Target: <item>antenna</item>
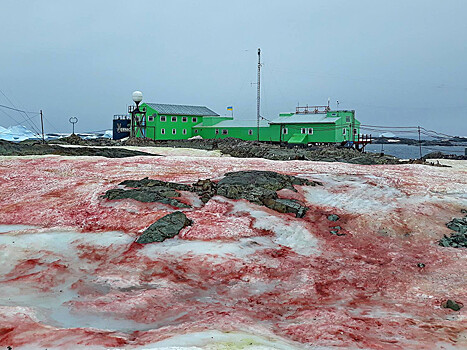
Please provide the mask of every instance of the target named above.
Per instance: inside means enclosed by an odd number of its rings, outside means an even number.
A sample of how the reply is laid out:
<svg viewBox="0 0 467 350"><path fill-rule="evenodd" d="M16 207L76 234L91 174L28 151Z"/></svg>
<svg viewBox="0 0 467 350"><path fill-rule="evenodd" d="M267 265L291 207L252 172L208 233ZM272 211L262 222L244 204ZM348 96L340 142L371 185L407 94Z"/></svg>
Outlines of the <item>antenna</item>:
<svg viewBox="0 0 467 350"><path fill-rule="evenodd" d="M258 67L257 86L257 141L261 140L260 139L260 134L259 136L260 130L260 81L261 61L261 50L262 49L258 48Z"/></svg>

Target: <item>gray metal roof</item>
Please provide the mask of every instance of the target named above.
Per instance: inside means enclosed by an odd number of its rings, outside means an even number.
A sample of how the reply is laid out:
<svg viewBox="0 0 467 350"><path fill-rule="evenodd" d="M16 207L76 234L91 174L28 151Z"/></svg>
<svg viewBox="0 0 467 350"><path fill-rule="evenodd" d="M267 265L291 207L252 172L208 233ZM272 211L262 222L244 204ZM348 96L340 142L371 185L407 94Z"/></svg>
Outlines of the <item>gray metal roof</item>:
<svg viewBox="0 0 467 350"><path fill-rule="evenodd" d="M216 124L207 126L203 125L203 123L198 124L193 126L193 128L197 128L201 127L208 128L217 128L215 129L222 128L240 127L249 128L253 128L257 127L257 121L255 120L225 120ZM260 127L268 127L269 123L265 120L261 120L260 123Z"/></svg>
<svg viewBox="0 0 467 350"><path fill-rule="evenodd" d="M167 115L172 115L193 116L218 116L218 114L208 108L204 106L175 105L171 104L147 103L146 104L150 107L155 110L160 114Z"/></svg>
<svg viewBox="0 0 467 350"><path fill-rule="evenodd" d="M272 120L270 124L289 124L310 123L334 123L341 118L337 117L329 117L325 114L295 114L291 116L285 116L277 118Z"/></svg>

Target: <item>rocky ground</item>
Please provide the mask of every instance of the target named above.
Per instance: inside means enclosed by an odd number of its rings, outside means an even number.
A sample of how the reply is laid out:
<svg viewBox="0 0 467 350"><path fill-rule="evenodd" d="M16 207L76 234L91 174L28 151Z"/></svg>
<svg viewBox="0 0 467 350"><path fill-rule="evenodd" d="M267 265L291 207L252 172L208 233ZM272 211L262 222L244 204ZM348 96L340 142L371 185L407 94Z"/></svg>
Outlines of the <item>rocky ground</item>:
<svg viewBox="0 0 467 350"><path fill-rule="evenodd" d="M409 164L370 166L332 162L279 161L256 158L169 156L162 157L103 158L99 157L0 157L0 347L18 349L183 349L187 350L238 349L254 350L277 349L464 349L467 345L467 282L465 278L466 252L456 235L464 233L467 204L467 169L464 163L448 168ZM305 207L299 214L273 202Z"/></svg>
<svg viewBox="0 0 467 350"><path fill-rule="evenodd" d="M124 148L116 148L76 147L61 147L60 145L50 144L44 144L38 141L32 141L17 143L1 140L0 141L0 156L20 156L43 155L78 156L97 156L109 158L121 158L137 156L149 156L153 155L141 151L122 149Z"/></svg>
<svg viewBox="0 0 467 350"><path fill-rule="evenodd" d="M155 141L150 139L129 139L122 141L115 141L106 139L90 140L83 140L76 136L53 141L55 143L88 146L108 146L112 145L116 146L165 147L188 148L208 150L219 150L224 154L240 158L261 158L273 160L309 160L333 162L342 162L358 164L396 164L400 162L397 158L388 155L382 156L378 154L370 153L362 153L352 149L334 146L318 146L306 148L290 148L275 144L261 143L253 141L246 141L232 138L220 139L205 139Z"/></svg>

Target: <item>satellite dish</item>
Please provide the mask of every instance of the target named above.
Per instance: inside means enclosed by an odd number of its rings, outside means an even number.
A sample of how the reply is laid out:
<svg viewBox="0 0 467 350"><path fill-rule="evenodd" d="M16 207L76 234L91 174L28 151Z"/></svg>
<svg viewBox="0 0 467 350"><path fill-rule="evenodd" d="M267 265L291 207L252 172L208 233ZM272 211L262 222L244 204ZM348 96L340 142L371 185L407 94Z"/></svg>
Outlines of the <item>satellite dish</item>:
<svg viewBox="0 0 467 350"><path fill-rule="evenodd" d="M132 94L132 98L135 103L137 104L142 101L143 97L143 95L141 91L134 91Z"/></svg>

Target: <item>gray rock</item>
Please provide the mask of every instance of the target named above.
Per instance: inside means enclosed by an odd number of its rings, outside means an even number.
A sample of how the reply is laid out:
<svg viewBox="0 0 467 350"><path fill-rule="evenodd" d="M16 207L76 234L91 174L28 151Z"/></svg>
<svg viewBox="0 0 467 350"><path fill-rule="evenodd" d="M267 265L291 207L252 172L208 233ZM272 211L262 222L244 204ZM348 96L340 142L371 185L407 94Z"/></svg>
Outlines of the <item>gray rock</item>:
<svg viewBox="0 0 467 350"><path fill-rule="evenodd" d="M334 222L338 221L340 217L339 216L335 214L330 214L332 215L328 215L327 218L329 221L333 221Z"/></svg>
<svg viewBox="0 0 467 350"><path fill-rule="evenodd" d="M178 192L170 188L165 187L161 186L156 186L158 187L147 188L127 189L129 190L119 189L113 189L109 190L105 193L103 197L110 200L129 199L133 199L140 202L147 202L145 203L157 202L170 205L174 207L181 208L190 208L190 206L184 203L178 201L173 197L179 197L180 195Z"/></svg>
<svg viewBox="0 0 467 350"><path fill-rule="evenodd" d="M449 299L445 302L444 302L442 306L445 308L448 308L453 310L454 311L459 311L463 306L464 305L460 304L453 300Z"/></svg>
<svg viewBox="0 0 467 350"><path fill-rule="evenodd" d="M285 199L263 198L263 204L267 207L276 211L283 213L294 213L297 218L301 218L305 215L308 208L304 206L296 200Z"/></svg>
<svg viewBox="0 0 467 350"><path fill-rule="evenodd" d="M161 218L157 221L148 227L136 241L138 243L144 244L156 242L162 242L168 238L172 238L177 235L178 235L181 229L192 224L192 221L188 219L184 213L178 211L167 215Z"/></svg>

